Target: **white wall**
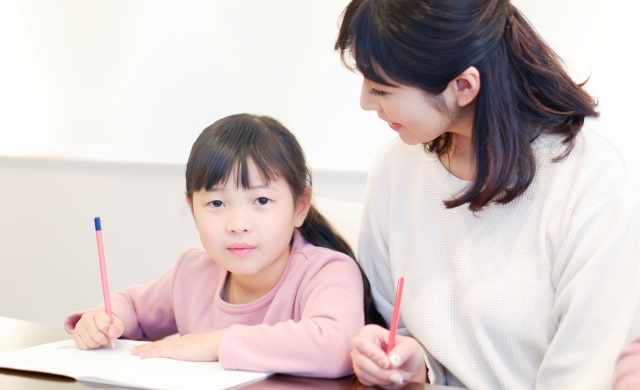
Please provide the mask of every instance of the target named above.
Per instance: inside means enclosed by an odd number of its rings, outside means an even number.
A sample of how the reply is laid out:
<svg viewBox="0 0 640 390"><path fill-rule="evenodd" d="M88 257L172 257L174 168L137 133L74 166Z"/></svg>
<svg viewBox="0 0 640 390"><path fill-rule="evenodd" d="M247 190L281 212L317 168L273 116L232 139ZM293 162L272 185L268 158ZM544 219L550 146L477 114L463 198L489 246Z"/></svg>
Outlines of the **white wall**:
<svg viewBox="0 0 640 390"><path fill-rule="evenodd" d="M366 171L376 150L394 135L374 114L361 111L358 105L359 77L345 70L332 49L340 13L349 0L300 1L296 0L188 0L184 1L150 0L1 0L0 5L0 155L62 156L103 160L184 163L196 134L217 119L228 114L245 111L273 115L297 133L314 168ZM638 126L627 119L635 107L633 68L639 57L635 48L640 31L626 0L514 0L563 58L577 79L591 78L587 89L601 98L608 136L614 140L638 138ZM631 149L627 140L620 142L623 149Z"/></svg>
<svg viewBox="0 0 640 390"><path fill-rule="evenodd" d="M322 207L355 244L365 175L375 151L394 135L375 115L358 109L359 78L343 69L332 49L338 17L347 0L300 1L294 0L161 1L97 0L0 0L0 243L0 314L58 324L67 312L101 301L92 217L101 216L112 290L152 279L169 266L184 247L199 244L183 200L183 166L197 133L221 116L242 111L274 115L297 134L315 171L315 186ZM517 4L567 63L576 79L590 78L587 88L601 100L601 131L636 165L640 160L637 150L640 130L634 117L636 106L634 68L638 62L637 45L640 29L623 0L516 0Z"/></svg>
<svg viewBox="0 0 640 390"><path fill-rule="evenodd" d="M600 132L620 149L633 166L640 166L640 156L637 151L640 146L640 126L635 118L637 112L638 100L635 88L638 84L634 76L637 65L640 61L640 53L637 48L640 37L640 24L637 20L637 14L629 9L632 3L625 0L515 0L511 2L519 7L547 41L564 60L572 76L579 81L589 80L585 88L599 99L601 116L597 124Z"/></svg>
<svg viewBox="0 0 640 390"><path fill-rule="evenodd" d="M0 155L62 156L86 159L180 163L186 160L192 143L201 130L219 118L236 112L248 112L273 115L298 134L313 167L325 169L367 170L371 155L393 135L374 117L358 109L359 78L343 68L332 48L337 30L337 20L347 0L298 1L294 0L173 1L87 0L2 0L0 4L0 84ZM374 123L378 131L357 131L356 122L363 129Z"/></svg>
<svg viewBox="0 0 640 390"><path fill-rule="evenodd" d="M179 166L87 162L24 158L1 157L0 162L0 216L0 315L57 324L61 324L65 314L101 302L100 280L93 217L101 216L105 248L111 290L120 289L129 284L144 282L157 275L175 260L180 250L199 243L183 199L184 187Z"/></svg>

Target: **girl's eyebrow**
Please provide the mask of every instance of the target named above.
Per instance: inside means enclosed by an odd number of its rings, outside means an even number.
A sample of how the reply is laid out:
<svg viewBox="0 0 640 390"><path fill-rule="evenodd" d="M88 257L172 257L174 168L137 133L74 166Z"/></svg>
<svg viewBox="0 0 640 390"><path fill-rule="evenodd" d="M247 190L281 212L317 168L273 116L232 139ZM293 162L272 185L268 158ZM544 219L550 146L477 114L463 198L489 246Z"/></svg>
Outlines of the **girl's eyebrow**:
<svg viewBox="0 0 640 390"><path fill-rule="evenodd" d="M258 185L252 185L251 184L249 188L246 189L268 189L273 187L269 184L265 184L261 183ZM226 186L222 187L220 186L214 186L207 190L207 192L223 192L227 190Z"/></svg>

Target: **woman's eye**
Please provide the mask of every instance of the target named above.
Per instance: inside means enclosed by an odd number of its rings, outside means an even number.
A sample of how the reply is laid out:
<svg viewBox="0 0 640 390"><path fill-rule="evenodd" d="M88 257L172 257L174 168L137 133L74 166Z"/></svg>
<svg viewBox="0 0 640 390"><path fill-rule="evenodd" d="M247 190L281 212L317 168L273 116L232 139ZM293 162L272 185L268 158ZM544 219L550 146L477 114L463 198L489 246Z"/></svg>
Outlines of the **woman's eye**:
<svg viewBox="0 0 640 390"><path fill-rule="evenodd" d="M207 203L213 207L222 207L223 204L222 201L218 200L213 200L215 201L209 201L211 202Z"/></svg>
<svg viewBox="0 0 640 390"><path fill-rule="evenodd" d="M267 205L265 204L269 203L270 199L266 197L260 197L256 199L256 203L260 205Z"/></svg>
<svg viewBox="0 0 640 390"><path fill-rule="evenodd" d="M382 91L372 88L369 90L369 94L373 95L374 96L383 96L387 93L383 91Z"/></svg>

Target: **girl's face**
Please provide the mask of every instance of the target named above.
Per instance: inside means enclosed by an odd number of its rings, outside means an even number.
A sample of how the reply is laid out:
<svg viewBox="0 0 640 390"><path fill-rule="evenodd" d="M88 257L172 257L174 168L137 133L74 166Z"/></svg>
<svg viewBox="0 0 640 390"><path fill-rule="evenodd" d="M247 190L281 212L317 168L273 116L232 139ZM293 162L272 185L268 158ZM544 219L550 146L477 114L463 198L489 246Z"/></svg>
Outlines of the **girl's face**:
<svg viewBox="0 0 640 390"><path fill-rule="evenodd" d="M403 142L410 145L415 145L431 141L446 132L458 133L464 135L470 134L470 124L456 119L455 98L450 92L448 87L441 95L442 99L442 108L434 106L433 98L429 99L423 91L415 87L406 86L390 87L364 79L362 85L360 104L364 110L376 111L379 118L387 122L392 129L397 132Z"/></svg>
<svg viewBox="0 0 640 390"><path fill-rule="evenodd" d="M226 185L216 185L209 192L203 189L193 193L191 206L195 221L204 249L212 259L231 273L231 277L248 283L256 288L263 286L268 289L277 283L288 261L290 241L295 227L301 226L308 212L308 202L301 201L296 206L289 186L284 179L274 180L267 184L263 181L253 162L248 162L252 188L245 189L235 181L236 175L232 173Z"/></svg>

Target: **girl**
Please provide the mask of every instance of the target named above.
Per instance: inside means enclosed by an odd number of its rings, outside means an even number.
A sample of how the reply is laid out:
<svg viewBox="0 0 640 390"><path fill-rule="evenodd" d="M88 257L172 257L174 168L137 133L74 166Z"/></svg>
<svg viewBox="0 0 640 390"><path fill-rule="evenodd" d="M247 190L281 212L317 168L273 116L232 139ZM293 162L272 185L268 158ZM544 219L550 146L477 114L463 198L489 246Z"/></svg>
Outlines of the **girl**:
<svg viewBox="0 0 640 390"><path fill-rule="evenodd" d="M64 324L80 349L100 348L119 337L142 340L160 340L136 348L131 352L143 358L160 357L197 361L218 361L225 368L320 377L339 377L351 373L350 351L351 341L364 324L363 301L370 307L368 287L349 247L311 203L311 178L302 149L293 135L277 121L269 117L241 114L223 118L204 130L194 143L186 169L186 197L194 218L204 249L190 249L182 254L175 265L156 281L119 292L112 297L113 325L102 306L69 316ZM162 339L177 332L181 337ZM375 311L367 320L375 319Z"/></svg>
<svg viewBox="0 0 640 390"><path fill-rule="evenodd" d="M388 357L384 350L389 331L367 325L355 340L352 352L354 370L362 384L393 387L409 381L432 382L476 389L574 388L578 389L609 388L617 353L640 330L634 320L640 311L638 276L640 269L640 186L619 153L585 124L585 117L598 117L595 100L567 75L560 60L508 0L352 0L345 9L336 45L345 63L361 72L364 77L360 103L363 109L373 111L400 136L381 150L369 174L358 258L371 283L376 306L387 320L391 315L396 279L405 276L401 331L411 337L399 337Z"/></svg>

